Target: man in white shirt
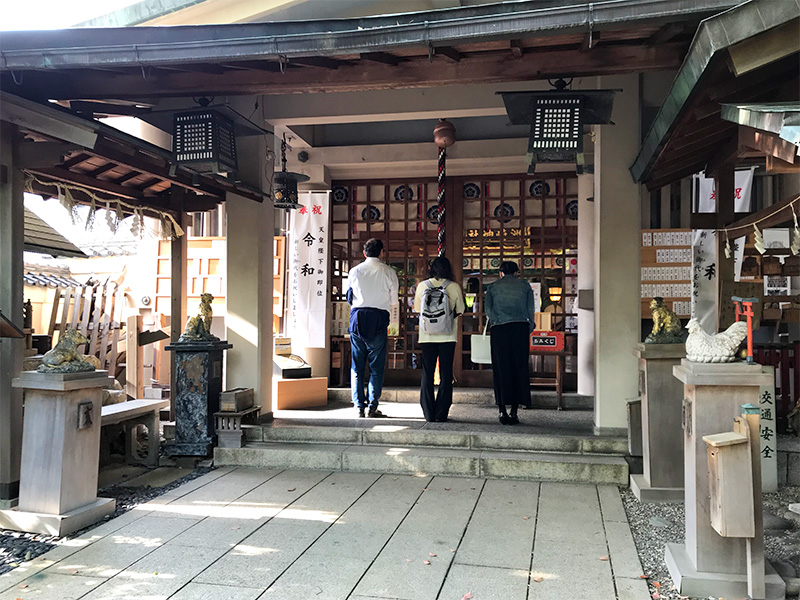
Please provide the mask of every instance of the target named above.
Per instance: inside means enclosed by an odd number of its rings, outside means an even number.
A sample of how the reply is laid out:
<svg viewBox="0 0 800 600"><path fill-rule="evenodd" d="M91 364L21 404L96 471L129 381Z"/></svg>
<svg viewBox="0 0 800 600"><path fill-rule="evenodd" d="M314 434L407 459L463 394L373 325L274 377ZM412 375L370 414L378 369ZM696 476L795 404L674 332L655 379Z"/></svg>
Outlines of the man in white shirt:
<svg viewBox="0 0 800 600"><path fill-rule="evenodd" d="M398 279L394 270L383 262L384 248L381 240L373 238L365 242L364 251L365 261L351 269L348 274L349 288L347 298L351 306L350 326L349 330L351 343L351 386L353 402L357 409L359 417L383 417L377 408L382 389L388 341L387 331L392 307L398 304ZM364 368L369 363L368 396L364 389Z"/></svg>

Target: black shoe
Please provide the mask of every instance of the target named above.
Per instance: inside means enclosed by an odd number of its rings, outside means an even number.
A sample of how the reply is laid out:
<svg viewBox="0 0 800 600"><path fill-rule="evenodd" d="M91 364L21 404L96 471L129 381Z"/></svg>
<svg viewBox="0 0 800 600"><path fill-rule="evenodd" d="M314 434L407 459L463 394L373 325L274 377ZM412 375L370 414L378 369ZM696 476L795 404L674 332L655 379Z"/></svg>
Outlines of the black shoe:
<svg viewBox="0 0 800 600"><path fill-rule="evenodd" d="M377 409L370 409L368 413L368 417L371 418L382 418L386 416Z"/></svg>
<svg viewBox="0 0 800 600"><path fill-rule="evenodd" d="M508 424L511 425L519 424L520 422L517 415L513 414L509 416L508 420Z"/></svg>
<svg viewBox="0 0 800 600"><path fill-rule="evenodd" d="M504 425L510 424L509 423L509 418L508 414L504 413L500 413L498 419L499 417L499 422Z"/></svg>
<svg viewBox="0 0 800 600"><path fill-rule="evenodd" d="M361 418L365 418L365 409L363 408L359 408L358 411L358 417Z"/></svg>

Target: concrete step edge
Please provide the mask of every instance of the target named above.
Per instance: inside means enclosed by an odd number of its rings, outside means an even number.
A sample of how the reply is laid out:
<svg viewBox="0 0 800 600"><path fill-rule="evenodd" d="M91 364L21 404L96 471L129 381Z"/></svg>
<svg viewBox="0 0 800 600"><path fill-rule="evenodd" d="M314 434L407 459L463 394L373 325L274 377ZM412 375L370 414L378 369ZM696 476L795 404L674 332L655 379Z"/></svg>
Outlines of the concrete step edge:
<svg viewBox="0 0 800 600"><path fill-rule="evenodd" d="M339 444L312 444L270 443L253 443L243 448L215 448L215 464L220 465L363 472L375 472L534 480L558 481L628 485L628 464L621 457L554 453L514 453L489 450L475 450L439 448L397 448L385 446L351 446Z"/></svg>
<svg viewBox="0 0 800 600"><path fill-rule="evenodd" d="M369 428L330 427L322 426L276 427L266 425L248 427L245 431L245 439L249 442L274 442L315 444L323 443L363 445L399 445L419 447L443 447L467 449L531 452L565 452L592 455L622 456L628 453L627 440L623 437L535 435L489 432L453 431L412 429L395 432L375 431Z"/></svg>

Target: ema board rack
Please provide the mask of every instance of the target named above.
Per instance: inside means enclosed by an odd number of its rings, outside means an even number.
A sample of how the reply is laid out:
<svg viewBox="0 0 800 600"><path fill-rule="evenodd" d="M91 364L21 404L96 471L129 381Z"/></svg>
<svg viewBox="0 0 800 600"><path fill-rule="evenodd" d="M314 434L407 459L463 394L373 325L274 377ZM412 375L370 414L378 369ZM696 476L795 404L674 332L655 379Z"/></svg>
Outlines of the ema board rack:
<svg viewBox="0 0 800 600"><path fill-rule="evenodd" d="M641 318L647 319L651 318L650 302L653 297L663 297L668 308L674 311L679 317L688 318L691 310L691 229L644 229L641 233Z"/></svg>

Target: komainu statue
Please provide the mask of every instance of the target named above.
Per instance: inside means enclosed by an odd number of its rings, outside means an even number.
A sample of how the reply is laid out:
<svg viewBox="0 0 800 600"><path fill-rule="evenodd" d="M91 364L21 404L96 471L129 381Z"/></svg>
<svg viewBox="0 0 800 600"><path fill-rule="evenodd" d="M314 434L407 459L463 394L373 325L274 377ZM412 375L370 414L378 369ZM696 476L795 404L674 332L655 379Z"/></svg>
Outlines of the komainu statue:
<svg viewBox="0 0 800 600"><path fill-rule="evenodd" d="M645 340L645 343L654 343L658 344L675 343L683 343L684 339L684 334L682 324L678 316L666 306L662 297L654 297L650 303L650 308L652 312L653 326L652 330Z"/></svg>
<svg viewBox="0 0 800 600"><path fill-rule="evenodd" d="M202 293L199 308L199 314L190 318L187 323L184 333L180 336L179 341L183 342L194 341L217 341L220 339L211 334L212 312L211 304L213 300L213 295L209 293Z"/></svg>
<svg viewBox="0 0 800 600"><path fill-rule="evenodd" d="M67 329L60 338L56 346L43 355L42 362L36 371L46 373L70 373L94 371L96 366L87 361L83 355L78 352L78 346L89 343L88 339L78 331L74 329Z"/></svg>

